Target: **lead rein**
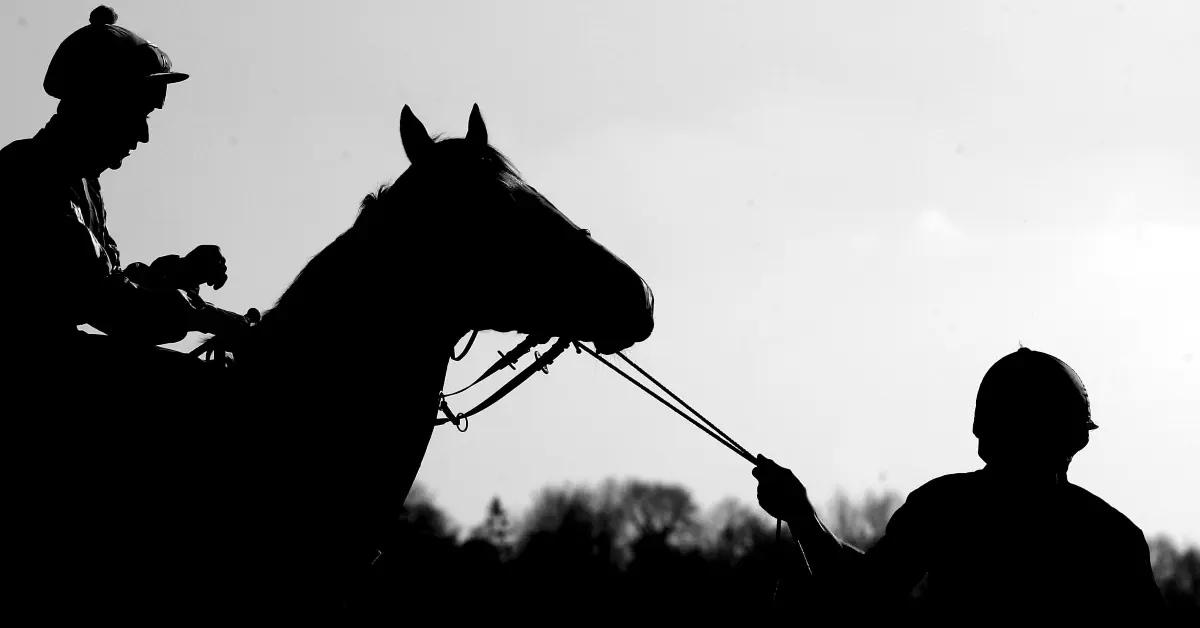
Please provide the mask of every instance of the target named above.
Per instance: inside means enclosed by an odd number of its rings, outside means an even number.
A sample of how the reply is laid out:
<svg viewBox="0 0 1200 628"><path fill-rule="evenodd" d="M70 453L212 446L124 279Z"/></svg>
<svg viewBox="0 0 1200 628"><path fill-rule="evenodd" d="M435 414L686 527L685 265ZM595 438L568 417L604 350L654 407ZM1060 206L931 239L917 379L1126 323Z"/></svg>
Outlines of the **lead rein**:
<svg viewBox="0 0 1200 628"><path fill-rule="evenodd" d="M634 378L582 343L577 341L573 343L577 351L581 349L595 358L673 411L752 464L757 466L757 459L746 449L675 394L668 388L626 356L622 351L616 353L620 358L702 421L703 425ZM814 575L802 543L797 539L793 539L809 576ZM776 544L782 541L782 520L777 519L776 532ZM777 601L781 577L777 580L772 601Z"/></svg>
<svg viewBox="0 0 1200 628"><path fill-rule="evenodd" d="M608 367L713 438L752 464L757 465L757 460L748 450L739 444L677 396L662 384L634 363L620 351L616 354L670 396L694 414L698 421L628 374L623 371L599 354L580 342L574 342L575 347L586 352Z"/></svg>

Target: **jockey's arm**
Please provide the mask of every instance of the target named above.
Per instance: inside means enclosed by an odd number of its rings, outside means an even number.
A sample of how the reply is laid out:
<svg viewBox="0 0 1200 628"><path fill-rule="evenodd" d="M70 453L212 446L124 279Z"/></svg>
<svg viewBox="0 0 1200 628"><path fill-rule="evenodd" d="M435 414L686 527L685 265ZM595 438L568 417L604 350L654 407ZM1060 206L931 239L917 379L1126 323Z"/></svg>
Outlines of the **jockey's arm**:
<svg viewBox="0 0 1200 628"><path fill-rule="evenodd" d="M116 245L103 223L103 213L97 225L91 201L97 199L98 185L63 176L61 155L45 149L32 140L22 140L0 150L0 185L5 191L5 252L11 264L4 283L9 303L4 319L7 333L23 334L35 342L87 323L105 333L139 343L162 344L182 340L190 330L220 332L236 317L202 302L194 294L202 282L218 288L225 280L225 262L216 246L202 246L178 261L168 283L151 281L145 265L134 264L122 269ZM192 294L179 291L190 286Z"/></svg>
<svg viewBox="0 0 1200 628"><path fill-rule="evenodd" d="M21 220L23 241L18 249L27 252L23 260L27 271L18 279L24 307L31 309L30 315L42 316L74 325L86 323L107 334L140 343L161 344L183 340L188 330L188 322L196 309L179 291L154 289L140 284L120 268L111 263L107 249L70 209L53 205L29 208Z"/></svg>
<svg viewBox="0 0 1200 628"><path fill-rule="evenodd" d="M90 297L86 305L88 323L108 335L149 344L162 344L181 341L194 326L192 322L198 314L196 305L181 291L156 289L140 285L121 271L112 273L90 288Z"/></svg>
<svg viewBox="0 0 1200 628"><path fill-rule="evenodd" d="M105 334L138 343L165 344L182 340L189 331L219 332L230 326L227 319L237 316L204 303L195 294L158 280L145 264L131 264L123 269L110 264L107 249L116 247L108 233L103 234L103 243L68 209L50 206L41 209L35 207L21 219L24 240L18 250L28 251L26 269L20 280L25 305L44 316L76 324L87 323Z"/></svg>
<svg viewBox="0 0 1200 628"><path fill-rule="evenodd" d="M175 342L183 339L189 331L217 334L239 331L249 326L244 316L218 308L202 300L196 292L168 287L141 284L129 276L137 277L138 273L115 272L105 279L90 305L90 323L105 334L156 344Z"/></svg>

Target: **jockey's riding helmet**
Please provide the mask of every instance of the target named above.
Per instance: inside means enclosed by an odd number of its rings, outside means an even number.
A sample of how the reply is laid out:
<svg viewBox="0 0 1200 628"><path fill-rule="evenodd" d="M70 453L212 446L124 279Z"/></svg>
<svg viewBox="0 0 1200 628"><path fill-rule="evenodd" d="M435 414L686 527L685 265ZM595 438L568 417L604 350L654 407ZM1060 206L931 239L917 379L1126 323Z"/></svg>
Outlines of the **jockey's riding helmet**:
<svg viewBox="0 0 1200 628"><path fill-rule="evenodd" d="M189 75L172 71L171 61L162 50L126 28L114 25L117 17L114 10L106 6L98 6L89 16L89 24L75 31L60 44L49 65L43 85L49 95L62 100L72 100L85 98L114 99L132 97L147 98L152 106L160 109L165 98L166 85L187 79Z"/></svg>

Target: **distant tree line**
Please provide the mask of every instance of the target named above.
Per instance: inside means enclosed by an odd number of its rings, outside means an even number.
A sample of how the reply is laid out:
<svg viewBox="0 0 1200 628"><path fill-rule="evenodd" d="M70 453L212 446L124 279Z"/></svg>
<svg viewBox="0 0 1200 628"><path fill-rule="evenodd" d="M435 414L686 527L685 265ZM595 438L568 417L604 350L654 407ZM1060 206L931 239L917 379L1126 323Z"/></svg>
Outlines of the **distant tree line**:
<svg viewBox="0 0 1200 628"><path fill-rule="evenodd" d="M497 497L491 500L480 523L462 535L422 488L414 488L399 519L385 538L379 555L354 587L353 605L362 615L374 618L406 618L432 613L441 620L470 619L540 623L551 621L634 621L764 617L805 603L802 558L792 544L776 542L776 525L757 508L728 499L703 512L683 486L636 480L609 480L597 486L564 486L543 488L526 513L514 518ZM1200 625L1200 549L1177 547L1169 538L1162 536L1149 540L1155 577L1178 625ZM826 523L842 538L865 550L882 535L890 516L903 501L898 493L868 493L857 501L839 492L825 514Z"/></svg>

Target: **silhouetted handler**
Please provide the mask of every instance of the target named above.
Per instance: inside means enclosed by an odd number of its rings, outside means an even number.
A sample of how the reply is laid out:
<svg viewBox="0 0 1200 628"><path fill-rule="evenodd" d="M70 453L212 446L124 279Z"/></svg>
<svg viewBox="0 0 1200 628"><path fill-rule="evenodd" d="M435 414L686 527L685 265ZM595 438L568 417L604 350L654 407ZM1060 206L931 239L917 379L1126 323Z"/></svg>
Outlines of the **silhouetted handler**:
<svg viewBox="0 0 1200 628"><path fill-rule="evenodd" d="M117 169L137 144L149 142L148 116L164 105L168 85L187 79L189 75L172 71L170 60L162 50L115 23L117 14L104 5L92 11L89 24L66 37L51 60L44 81L45 92L60 100L57 112L33 138L15 141L0 151L0 177L10 262L5 284L8 301L6 335L26 350L20 354L56 368L73 364L77 371L97 371L84 363L104 364L105 372L125 374L130 367L141 377L153 374L159 380L173 380L163 372L194 369L196 361L153 346L178 341L192 330L208 332L234 331L246 327L245 318L206 304L197 294L202 283L218 289L226 282L226 264L218 246L201 245L184 257L166 255L153 263L122 266L118 249L106 226L106 212L98 177L106 169ZM108 336L87 335L77 329L86 322Z"/></svg>
<svg viewBox="0 0 1200 628"><path fill-rule="evenodd" d="M978 392L973 429L985 467L979 471L941 476L913 491L891 519L881 540L864 553L836 538L816 516L803 486L791 472L763 456L753 474L759 481L759 502L767 512L787 522L794 538L803 544L814 576L809 588L826 612L886 614L904 607L915 586L927 578L921 607L937 621L967 625L1028 621L1043 626L1049 620L1071 623L1081 618L1138 619L1137 626L1160 615L1161 599L1152 576L1147 545L1142 532L1121 513L1086 490L1067 481L1066 472L1073 457L1088 443L1090 430L1095 429L1085 388L1076 373L1067 364L1048 354L1023 348L1000 359L984 376Z"/></svg>

